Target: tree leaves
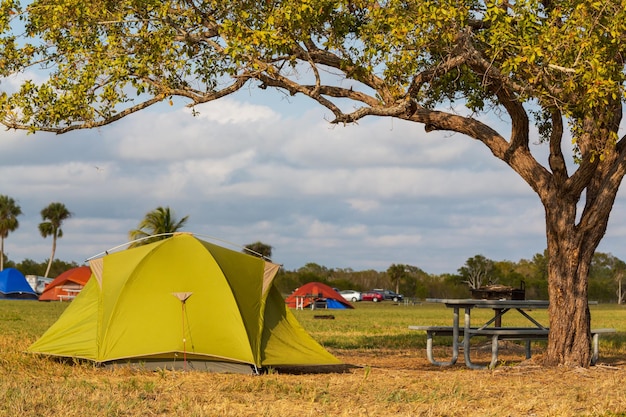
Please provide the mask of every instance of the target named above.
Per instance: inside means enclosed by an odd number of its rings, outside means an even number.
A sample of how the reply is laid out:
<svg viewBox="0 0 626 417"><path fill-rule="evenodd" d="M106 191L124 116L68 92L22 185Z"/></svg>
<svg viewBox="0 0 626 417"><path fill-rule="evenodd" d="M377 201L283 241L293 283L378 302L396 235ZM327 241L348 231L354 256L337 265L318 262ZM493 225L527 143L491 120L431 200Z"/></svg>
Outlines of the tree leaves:
<svg viewBox="0 0 626 417"><path fill-rule="evenodd" d="M626 16L622 4L602 1L559 0L546 3L535 0L516 1L430 0L409 3L405 0L282 0L178 1L130 0L99 2L92 0L35 0L24 10L13 0L2 0L0 76L39 69L48 77L42 82L27 81L19 91L0 94L1 120L9 127L63 132L71 129L103 125L175 95L187 98L191 106L224 96L254 79L262 86L282 87L291 94L304 93L330 109L339 121L352 121L373 113L415 118L415 104L426 110L459 103L474 114L503 104L503 90L510 101L528 102L546 109L555 109L568 118L574 131L583 130L581 115L622 101L624 94L624 39ZM24 32L19 33L14 16L24 19ZM353 103L346 106L332 99L351 99ZM356 82L342 85L342 78L351 79ZM335 77L322 76L330 69Z"/></svg>

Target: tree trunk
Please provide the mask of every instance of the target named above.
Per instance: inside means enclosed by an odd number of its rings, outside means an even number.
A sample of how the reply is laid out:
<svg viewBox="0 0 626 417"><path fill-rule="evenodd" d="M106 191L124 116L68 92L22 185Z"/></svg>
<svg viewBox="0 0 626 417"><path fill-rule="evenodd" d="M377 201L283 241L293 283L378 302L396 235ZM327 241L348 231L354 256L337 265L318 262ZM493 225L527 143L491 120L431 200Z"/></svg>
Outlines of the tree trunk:
<svg viewBox="0 0 626 417"><path fill-rule="evenodd" d="M588 306L588 273L590 261L589 256L580 256L589 250L581 246L590 246L574 238L556 241L548 245L549 265L548 287L550 303L549 309L550 321L550 330L548 346L545 360L547 365L589 366L591 357L590 314Z"/></svg>
<svg viewBox="0 0 626 417"><path fill-rule="evenodd" d="M47 278L49 274L53 260L55 255L56 247L56 236L55 234L53 235L52 248L51 255L49 261L45 274L46 279Z"/></svg>
<svg viewBox="0 0 626 417"><path fill-rule="evenodd" d="M548 278L550 329L548 345L544 361L546 365L589 366L591 359L591 319L588 304L588 279L591 262L595 251L605 233L610 211L617 188L613 197L603 201L597 200L592 210L584 209L580 223L576 218L576 201L552 195L550 203L545 204L546 212L547 242L549 259Z"/></svg>

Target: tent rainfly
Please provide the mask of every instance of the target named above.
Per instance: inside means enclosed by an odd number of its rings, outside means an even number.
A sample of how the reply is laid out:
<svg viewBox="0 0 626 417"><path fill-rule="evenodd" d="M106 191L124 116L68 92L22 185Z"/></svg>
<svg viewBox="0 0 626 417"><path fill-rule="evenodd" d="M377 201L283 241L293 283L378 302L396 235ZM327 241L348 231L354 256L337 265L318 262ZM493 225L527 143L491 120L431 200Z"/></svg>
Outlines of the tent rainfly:
<svg viewBox="0 0 626 417"><path fill-rule="evenodd" d="M316 302L320 302L324 304L325 308L332 309L341 309L354 308L350 302L345 299L336 291L328 285L318 282L310 282L301 286L286 298L285 303L291 308L301 307L306 308L313 305L314 306Z"/></svg>
<svg viewBox="0 0 626 417"><path fill-rule="evenodd" d="M193 235L181 233L150 244L109 254L90 261L92 275L83 289L55 323L27 350L32 353L86 359L102 364L134 363L150 367L252 373L264 367L285 366L332 365L341 363L320 345L305 331L286 307L283 299L273 282L279 266L261 258L228 249L199 239Z"/></svg>
<svg viewBox="0 0 626 417"><path fill-rule="evenodd" d="M81 266L67 270L58 276L46 286L43 292L39 297L39 301L56 301L74 298L77 293L79 293L86 284L91 275L91 269L87 266Z"/></svg>
<svg viewBox="0 0 626 417"><path fill-rule="evenodd" d="M23 274L18 270L14 268L6 268L0 272L0 298L13 299L31 299L35 300L39 297L30 285Z"/></svg>

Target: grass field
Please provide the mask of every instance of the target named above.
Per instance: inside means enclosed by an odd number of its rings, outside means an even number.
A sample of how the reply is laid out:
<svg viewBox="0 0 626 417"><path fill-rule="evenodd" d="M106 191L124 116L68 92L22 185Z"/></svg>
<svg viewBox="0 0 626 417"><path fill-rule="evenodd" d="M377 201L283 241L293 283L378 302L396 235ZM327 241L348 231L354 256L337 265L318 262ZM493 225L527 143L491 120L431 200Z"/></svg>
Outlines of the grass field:
<svg viewBox="0 0 626 417"><path fill-rule="evenodd" d="M23 352L55 321L68 304L0 300L0 416L363 416L621 416L626 416L626 308L613 305L592 306L592 327L615 327L619 333L600 340L600 365L588 369L542 368L533 361L523 361L523 347L509 342L500 351L501 364L494 370L475 371L467 369L462 362L450 369L431 366L425 358L425 334L408 330L408 325L449 324L451 314L444 306L430 304L405 306L388 303L358 303L356 309L345 311L294 311L301 324L319 341L347 365L330 372L323 370L304 372L276 370L260 376L99 368L86 363L66 364ZM317 320L314 314L333 314L334 320ZM546 311L535 311L533 315L547 322ZM534 347L535 357L541 357L542 344L538 342ZM490 350L486 349L476 359L488 361ZM485 309L472 315L489 315Z"/></svg>

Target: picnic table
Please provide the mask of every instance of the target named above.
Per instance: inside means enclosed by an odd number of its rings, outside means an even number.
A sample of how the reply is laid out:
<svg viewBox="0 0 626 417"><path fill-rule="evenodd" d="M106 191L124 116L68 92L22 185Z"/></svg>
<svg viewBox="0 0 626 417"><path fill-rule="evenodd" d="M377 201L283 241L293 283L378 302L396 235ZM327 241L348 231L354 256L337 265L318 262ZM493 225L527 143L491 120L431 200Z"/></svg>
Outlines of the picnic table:
<svg viewBox="0 0 626 417"><path fill-rule="evenodd" d="M309 306L309 308L313 310L318 309L324 309L328 308L327 303L327 299L321 294L308 294L304 295L295 295L296 305L296 310L303 310L305 305Z"/></svg>
<svg viewBox="0 0 626 417"><path fill-rule="evenodd" d="M459 338L462 337L465 365L472 369L492 368L496 366L498 358L498 340L521 340L526 342L525 354L528 360L531 356L531 340L547 340L549 333L549 329L530 315L532 311L538 309L546 309L550 306L548 300L503 300L481 299L427 299L427 301L442 303L453 311L452 326L409 326L409 329L427 331L427 357L432 364L440 366L448 366L456 364L459 354ZM490 364L486 366L473 363L471 359L471 339L475 336L483 336L492 338L492 356ZM439 361L434 358L433 349L433 337L436 335L452 337L452 358L448 361ZM511 311L518 311L526 320L529 325L522 327L510 327L502 326L503 316ZM471 318L471 313L474 308L491 308L495 314L487 321L478 325L472 325ZM593 351L591 363L595 364L598 358L598 339L600 334L615 333L616 329L592 329L592 343ZM464 309L464 321L463 326L460 325L459 314L460 309Z"/></svg>
<svg viewBox="0 0 626 417"><path fill-rule="evenodd" d="M81 289L67 289L67 288L63 290L67 293L58 295L58 298L61 303L64 299L68 301L73 299L80 293Z"/></svg>

